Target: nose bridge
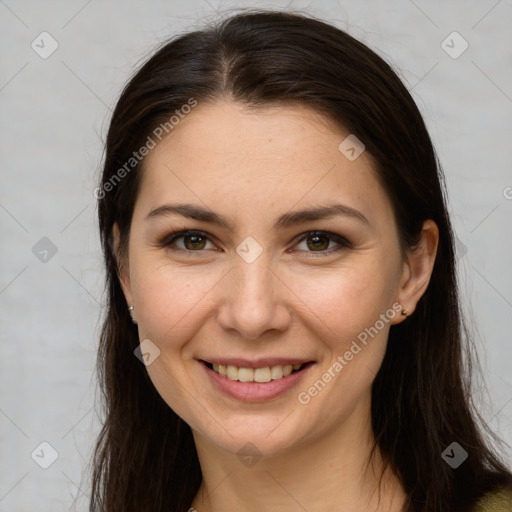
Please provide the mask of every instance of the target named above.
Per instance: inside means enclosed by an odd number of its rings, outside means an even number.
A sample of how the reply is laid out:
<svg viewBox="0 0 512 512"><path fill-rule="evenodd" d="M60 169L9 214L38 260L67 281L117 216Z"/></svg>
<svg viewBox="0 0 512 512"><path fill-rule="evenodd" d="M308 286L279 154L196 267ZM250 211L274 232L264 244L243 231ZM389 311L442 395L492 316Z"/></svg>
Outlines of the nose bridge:
<svg viewBox="0 0 512 512"><path fill-rule="evenodd" d="M237 282L235 287L237 291L246 302L259 301L260 297L266 296L267 300L272 300L272 280L273 274L270 270L270 263L269 252L264 250L263 246L256 240L252 237L248 235L236 248L237 255L234 259L233 264L235 268L233 272L234 278Z"/></svg>
<svg viewBox="0 0 512 512"><path fill-rule="evenodd" d="M241 337L254 340L267 330L276 329L280 330L284 329L289 321L290 316L278 292L279 280L271 270L269 259L263 251L255 258L249 258L245 259L243 255L235 258L233 263L234 267L229 274L229 290L226 295L223 312L218 317L224 329L236 329Z"/></svg>
<svg viewBox="0 0 512 512"><path fill-rule="evenodd" d="M273 273L270 271L268 259L263 255L258 257L255 261L249 262L242 259L236 261L234 271L234 278L237 282L237 294L245 301L254 302L264 298L268 301L273 301Z"/></svg>

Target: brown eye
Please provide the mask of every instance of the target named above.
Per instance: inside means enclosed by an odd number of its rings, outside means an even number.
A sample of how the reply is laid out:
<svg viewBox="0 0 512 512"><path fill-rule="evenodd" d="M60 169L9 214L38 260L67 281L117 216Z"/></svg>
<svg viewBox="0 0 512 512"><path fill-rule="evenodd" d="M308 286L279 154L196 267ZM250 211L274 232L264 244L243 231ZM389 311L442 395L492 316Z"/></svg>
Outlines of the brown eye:
<svg viewBox="0 0 512 512"><path fill-rule="evenodd" d="M181 231L179 232L174 232L170 234L161 242L160 246L175 250L189 252L202 252L202 250L206 248L206 244L211 241L203 232L185 231ZM176 242L179 240L184 240L181 246Z"/></svg>
<svg viewBox="0 0 512 512"><path fill-rule="evenodd" d="M308 247L312 250L324 250L328 248L330 241L329 237L328 237L324 235L315 235L310 237L309 237L305 240L310 241L311 241L311 243L307 242Z"/></svg>
<svg viewBox="0 0 512 512"><path fill-rule="evenodd" d="M185 247L190 250L192 250L203 249L206 243L206 238L199 235L194 234L192 235L186 235L179 238L183 238Z"/></svg>
<svg viewBox="0 0 512 512"><path fill-rule="evenodd" d="M329 254L351 246L350 242L345 238L333 233L325 232L312 232L308 233L300 239L299 244L304 243L306 249L300 249L307 253L325 253ZM334 247L330 246L331 242L335 243Z"/></svg>

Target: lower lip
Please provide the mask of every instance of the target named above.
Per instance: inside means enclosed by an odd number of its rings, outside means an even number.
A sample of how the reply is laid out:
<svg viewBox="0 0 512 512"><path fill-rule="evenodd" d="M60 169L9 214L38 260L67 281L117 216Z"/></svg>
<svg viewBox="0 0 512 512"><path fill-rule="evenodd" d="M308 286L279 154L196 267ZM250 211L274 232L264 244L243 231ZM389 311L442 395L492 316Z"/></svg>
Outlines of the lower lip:
<svg viewBox="0 0 512 512"><path fill-rule="evenodd" d="M225 394L236 399L248 402L260 402L276 398L284 394L299 383L313 364L309 363L301 370L293 373L288 376L265 383L245 382L235 381L221 375L212 370L203 363L199 363L207 374L209 378L217 388Z"/></svg>

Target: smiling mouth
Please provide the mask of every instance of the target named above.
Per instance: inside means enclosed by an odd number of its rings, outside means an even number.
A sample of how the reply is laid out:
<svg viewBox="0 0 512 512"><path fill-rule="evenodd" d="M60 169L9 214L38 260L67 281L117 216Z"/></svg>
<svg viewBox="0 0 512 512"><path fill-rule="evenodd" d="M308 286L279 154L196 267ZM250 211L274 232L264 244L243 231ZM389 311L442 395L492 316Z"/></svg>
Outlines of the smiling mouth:
<svg viewBox="0 0 512 512"><path fill-rule="evenodd" d="M224 365L212 363L205 361L200 361L204 364L211 370L221 376L233 381L245 382L264 383L285 378L292 374L300 372L314 363L313 361L306 363L299 364L277 365L255 368L240 367L232 365Z"/></svg>

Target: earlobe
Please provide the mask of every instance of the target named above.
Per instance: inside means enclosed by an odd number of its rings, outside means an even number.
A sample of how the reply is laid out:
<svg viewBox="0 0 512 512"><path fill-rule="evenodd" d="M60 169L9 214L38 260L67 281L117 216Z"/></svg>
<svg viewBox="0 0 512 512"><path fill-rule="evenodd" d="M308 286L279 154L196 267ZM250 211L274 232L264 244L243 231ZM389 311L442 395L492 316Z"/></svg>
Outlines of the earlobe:
<svg viewBox="0 0 512 512"><path fill-rule="evenodd" d="M404 264L404 268L402 276L400 280L398 292L398 301L402 307L402 315L399 316L394 323L399 323L409 316L413 314L418 302L427 289L432 273L437 253L439 238L439 231L436 224L433 220L429 219L424 221L419 245L410 252L407 260ZM407 312L405 315L403 309Z"/></svg>
<svg viewBox="0 0 512 512"><path fill-rule="evenodd" d="M114 222L113 231L113 242L114 254L117 264L117 272L120 283L128 305L132 306L132 301L130 279L129 270L127 262L120 252L120 234L118 225Z"/></svg>

